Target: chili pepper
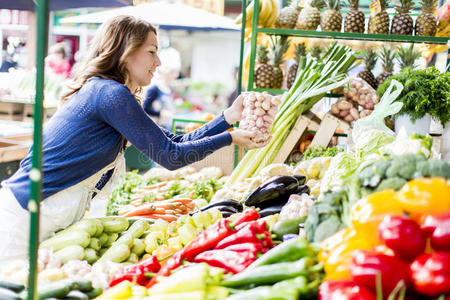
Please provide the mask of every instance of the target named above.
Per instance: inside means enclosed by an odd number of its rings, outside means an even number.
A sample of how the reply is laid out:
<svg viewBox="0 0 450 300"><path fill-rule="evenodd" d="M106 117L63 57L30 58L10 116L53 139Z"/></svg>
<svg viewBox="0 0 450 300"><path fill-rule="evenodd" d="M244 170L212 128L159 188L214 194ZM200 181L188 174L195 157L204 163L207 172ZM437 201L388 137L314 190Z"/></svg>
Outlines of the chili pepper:
<svg viewBox="0 0 450 300"><path fill-rule="evenodd" d="M286 262L269 265L266 265L254 268L250 270L246 270L227 279L222 284L223 286L230 287L236 287L250 284L261 285L274 283L283 280L305 275L314 270L312 267L314 263L313 258L309 257L305 257L293 263L291 262Z"/></svg>
<svg viewBox="0 0 450 300"><path fill-rule="evenodd" d="M431 214L429 215L439 214L450 209L450 186L444 178L421 178L409 181L395 196L395 198L405 210L411 214L413 219L422 215Z"/></svg>
<svg viewBox="0 0 450 300"><path fill-rule="evenodd" d="M127 280L131 282L135 282L140 285L145 285L150 280L144 273L151 272L157 272L160 270L161 266L158 261L156 256L153 256L146 258L135 264L126 267L121 270L117 273L115 275L110 281L109 286L111 287L123 281Z"/></svg>
<svg viewBox="0 0 450 300"><path fill-rule="evenodd" d="M248 242L250 243L246 243L231 245L223 249L237 252L244 252L249 251L255 254L256 255L260 252L262 251L262 245L259 243L254 243Z"/></svg>
<svg viewBox="0 0 450 300"><path fill-rule="evenodd" d="M236 251L226 250L221 249L219 250L211 250L201 253L194 258L194 262L204 262L212 266L222 268L226 270L235 274L241 272L256 259L256 254L250 251L234 252Z"/></svg>
<svg viewBox="0 0 450 300"><path fill-rule="evenodd" d="M438 251L430 254L424 253L416 258L412 263L410 267L412 280L417 291L428 296L437 296L443 294L450 294L450 252Z"/></svg>
<svg viewBox="0 0 450 300"><path fill-rule="evenodd" d="M225 219L221 219L204 231L198 234L195 239L190 242L182 249L173 255L164 265L161 269L150 281L146 287L150 287L156 283L159 276L168 276L171 270L173 270L179 267L185 259L189 261L193 259L198 254L214 248L220 241L234 232L230 225L229 221Z"/></svg>
<svg viewBox="0 0 450 300"><path fill-rule="evenodd" d="M334 281L326 281L321 284L319 288L319 300L333 300L337 299L344 300L377 300L376 296L369 290L362 286L357 284L350 280L338 280Z"/></svg>
<svg viewBox="0 0 450 300"><path fill-rule="evenodd" d="M253 264L248 267L248 269L252 269L263 265L267 265L280 262L295 261L303 257L308 256L315 256L315 252L307 241L303 238L295 238L282 243L276 247L270 250L262 256L256 260Z"/></svg>
<svg viewBox="0 0 450 300"><path fill-rule="evenodd" d="M260 217L259 214L256 209L252 208L249 208L245 210L233 221L231 226L234 228L234 227L239 225L240 224L245 222L257 220Z"/></svg>
<svg viewBox="0 0 450 300"><path fill-rule="evenodd" d="M222 240L216 245L215 249L221 249L231 245L249 242L254 243L260 242L262 246L266 248L271 246L272 242L270 238L270 234L268 232L266 228L266 222L258 222L254 221L249 223L235 233L227 237Z"/></svg>
<svg viewBox="0 0 450 300"><path fill-rule="evenodd" d="M388 247L392 249L396 255L408 261L413 259L424 251L426 244L426 234L415 221L407 217L401 216L395 216L387 215L380 224L378 228L378 233L380 237Z"/></svg>
<svg viewBox="0 0 450 300"><path fill-rule="evenodd" d="M407 263L395 256L391 256L372 251L355 251L353 254L353 258L350 270L354 282L371 290L376 293L376 279L378 275L380 277L383 295L387 297L399 283L401 280L407 287L409 284L409 267Z"/></svg>
<svg viewBox="0 0 450 300"><path fill-rule="evenodd" d="M432 248L436 250L442 250L442 251L450 249L450 213L446 213L446 214L434 216L428 216L425 220L423 227L424 230L430 233L431 237L430 240Z"/></svg>

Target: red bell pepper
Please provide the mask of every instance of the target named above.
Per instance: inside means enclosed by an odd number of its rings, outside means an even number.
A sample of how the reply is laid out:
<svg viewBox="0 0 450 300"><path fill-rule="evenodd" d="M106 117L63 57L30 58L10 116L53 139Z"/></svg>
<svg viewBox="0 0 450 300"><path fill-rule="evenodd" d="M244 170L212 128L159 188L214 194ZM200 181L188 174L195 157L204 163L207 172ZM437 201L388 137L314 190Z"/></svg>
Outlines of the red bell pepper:
<svg viewBox="0 0 450 300"><path fill-rule="evenodd" d="M168 276L171 271L181 266L183 260L191 261L194 257L203 252L214 248L221 240L235 232L227 219L222 219L217 222L196 236L196 238L189 243L182 249L177 252L166 262L158 273L151 280L146 287L150 287L156 283L156 278L160 276Z"/></svg>
<svg viewBox="0 0 450 300"><path fill-rule="evenodd" d="M415 289L422 294L430 296L437 296L443 294L450 294L450 252L445 252L441 251L429 254L425 253L417 257L412 263L410 267L412 280L414 284Z"/></svg>
<svg viewBox="0 0 450 300"><path fill-rule="evenodd" d="M426 240L427 236L426 234L415 221L407 217L387 215L379 225L378 232L381 240L391 249L392 249L397 256L408 261L412 260L417 256L423 252L426 246Z"/></svg>
<svg viewBox="0 0 450 300"><path fill-rule="evenodd" d="M356 283L369 289L376 293L376 281L377 276L380 276L383 295L386 297L390 294L400 281L403 281L406 287L410 284L409 277L409 265L398 257L383 254L373 251L358 251L353 252L353 258L350 267L350 271L352 278Z"/></svg>
<svg viewBox="0 0 450 300"><path fill-rule="evenodd" d="M270 235L267 230L266 222L262 222L252 221L254 222L249 222L243 227L235 233L227 237L222 240L216 245L215 249L222 249L227 247L231 245L245 243L249 242L252 243L260 243L265 248L269 248L272 244L271 240Z"/></svg>
<svg viewBox="0 0 450 300"><path fill-rule="evenodd" d="M431 237L430 240L432 248L436 250L448 251L450 248L450 213L446 213L446 214L434 216L428 216L425 220L423 227L426 231L430 233Z"/></svg>
<svg viewBox="0 0 450 300"><path fill-rule="evenodd" d="M135 282L141 285L146 285L150 279L144 273L151 272L157 272L160 270L161 266L158 261L156 256L153 256L146 258L135 264L125 267L117 273L114 276L109 283L110 288L111 287L123 281L127 280L131 282Z"/></svg>
<svg viewBox="0 0 450 300"><path fill-rule="evenodd" d="M251 251L244 251L238 252L230 250L220 249L218 250L212 250L201 253L195 257L194 261L199 263L204 262L212 266L222 268L226 270L235 274L241 272L257 259L256 254Z"/></svg>
<svg viewBox="0 0 450 300"><path fill-rule="evenodd" d="M339 280L335 281L326 281L321 284L319 288L319 300L337 300L335 299L344 300L377 300L376 296L369 290L362 286L357 284L350 280Z"/></svg>

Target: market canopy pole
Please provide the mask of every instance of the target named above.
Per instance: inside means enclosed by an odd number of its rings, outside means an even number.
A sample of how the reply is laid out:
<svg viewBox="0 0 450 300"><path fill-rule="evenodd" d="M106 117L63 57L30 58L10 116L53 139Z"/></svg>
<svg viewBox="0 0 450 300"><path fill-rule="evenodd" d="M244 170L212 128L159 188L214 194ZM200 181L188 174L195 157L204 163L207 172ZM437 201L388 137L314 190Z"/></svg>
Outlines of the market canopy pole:
<svg viewBox="0 0 450 300"><path fill-rule="evenodd" d="M36 288L37 282L37 260L39 240L39 207L42 196L41 192L42 184L42 130L44 87L44 62L47 48L48 32L48 0L37 0L36 4L37 18L37 38L36 61L36 83L34 111L33 117L34 121L33 151L32 154L32 168L29 175L31 182L30 197L28 205L28 209L30 213L29 265L28 290L28 295L27 299L38 299Z"/></svg>

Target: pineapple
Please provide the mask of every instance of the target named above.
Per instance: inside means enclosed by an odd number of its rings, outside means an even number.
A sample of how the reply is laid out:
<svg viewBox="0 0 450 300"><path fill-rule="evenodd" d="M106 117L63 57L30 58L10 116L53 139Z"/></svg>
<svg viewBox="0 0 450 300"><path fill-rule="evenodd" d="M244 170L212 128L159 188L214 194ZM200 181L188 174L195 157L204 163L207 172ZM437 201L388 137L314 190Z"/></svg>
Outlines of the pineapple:
<svg viewBox="0 0 450 300"><path fill-rule="evenodd" d="M326 4L327 8L321 17L321 23L320 21L322 31L335 31L339 32L341 30L342 20L342 15L339 11L340 7L340 0L326 0Z"/></svg>
<svg viewBox="0 0 450 300"><path fill-rule="evenodd" d="M308 30L316 30L320 23L320 9L324 6L323 0L313 0L307 3L305 7L300 11L297 22L296 27L297 29Z"/></svg>
<svg viewBox="0 0 450 300"><path fill-rule="evenodd" d="M413 44L411 44L410 47L399 47L398 50L398 58L400 66L400 68L402 71L406 68L411 67L409 68L414 68L416 67L415 62L420 56L419 52L414 51Z"/></svg>
<svg viewBox="0 0 450 300"><path fill-rule="evenodd" d="M311 56L317 60L320 60L322 51L322 48L319 46L314 46L309 50L311 55Z"/></svg>
<svg viewBox="0 0 450 300"><path fill-rule="evenodd" d="M305 56L306 56L306 50L305 45L304 43L300 43L296 45L295 50L295 63L289 67L287 79L287 87L290 88L293 84L295 80L299 64L300 59Z"/></svg>
<svg viewBox="0 0 450 300"><path fill-rule="evenodd" d="M371 70L375 67L377 55L375 51L371 49L370 48L362 58L363 59L365 64L365 68L363 72L358 73L358 77L362 78L364 80L375 89L376 89L377 85L377 83L376 79Z"/></svg>
<svg viewBox="0 0 450 300"><path fill-rule="evenodd" d="M392 49L387 47L383 46L381 50L381 53L380 58L382 62L382 64L383 72L378 75L376 79L377 81L378 86L382 84L387 78L393 74L393 66L394 68L393 62L395 55L395 54Z"/></svg>
<svg viewBox="0 0 450 300"><path fill-rule="evenodd" d="M345 17L344 26L344 31L347 32L360 33L364 33L365 18L364 13L358 10L359 2L359 0L349 0L349 5L351 9L347 14Z"/></svg>
<svg viewBox="0 0 450 300"><path fill-rule="evenodd" d="M272 66L268 62L268 50L263 45L259 45L257 51L257 59L258 63L259 63L255 69L254 80L255 78L255 86L258 88L271 88L272 79L274 75L274 70Z"/></svg>
<svg viewBox="0 0 450 300"><path fill-rule="evenodd" d="M379 0L381 9L381 11L373 16L374 17L371 16L369 20L368 33L377 34L388 34L389 32L389 24L390 22L388 13L386 11L387 6L388 8L388 4L387 0Z"/></svg>
<svg viewBox="0 0 450 300"><path fill-rule="evenodd" d="M288 36L281 36L278 40L272 39L272 57L273 75L272 79L271 88L276 89L281 89L283 81L283 72L280 67L283 62L283 57L289 46Z"/></svg>
<svg viewBox="0 0 450 300"><path fill-rule="evenodd" d="M296 24L301 8L299 5L299 0L295 0L291 1L290 5L281 9L280 13L277 18L275 22L275 27L278 28L284 28L291 29L295 28Z"/></svg>
<svg viewBox="0 0 450 300"><path fill-rule="evenodd" d="M400 4L395 6L397 13L393 18L391 26L391 34L408 35L412 35L413 29L413 22L412 18L409 14L414 5L413 0L399 0Z"/></svg>
<svg viewBox="0 0 450 300"><path fill-rule="evenodd" d="M437 22L436 18L434 14L436 10L437 0L423 0L419 3L421 3L421 8L422 12L421 13L416 20L415 29L415 36L435 36L437 28Z"/></svg>

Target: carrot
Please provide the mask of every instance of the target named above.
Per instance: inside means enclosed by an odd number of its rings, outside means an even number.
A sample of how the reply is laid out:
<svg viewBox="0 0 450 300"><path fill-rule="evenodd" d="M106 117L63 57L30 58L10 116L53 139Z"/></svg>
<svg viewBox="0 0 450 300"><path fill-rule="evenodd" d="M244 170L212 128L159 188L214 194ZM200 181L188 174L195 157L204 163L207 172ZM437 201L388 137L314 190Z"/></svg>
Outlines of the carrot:
<svg viewBox="0 0 450 300"><path fill-rule="evenodd" d="M177 219L177 217L173 215L157 214L150 214L152 215L147 215L146 218L153 219L161 219L170 222L176 221Z"/></svg>
<svg viewBox="0 0 450 300"><path fill-rule="evenodd" d="M128 217L143 215L145 215L157 212L158 213L165 211L163 210L165 209L156 207L152 204L146 204L134 208L123 214L123 216Z"/></svg>
<svg viewBox="0 0 450 300"><path fill-rule="evenodd" d="M148 186L147 186L140 187L141 189L148 190L159 188L164 186L168 184L168 182L166 181L158 183Z"/></svg>

